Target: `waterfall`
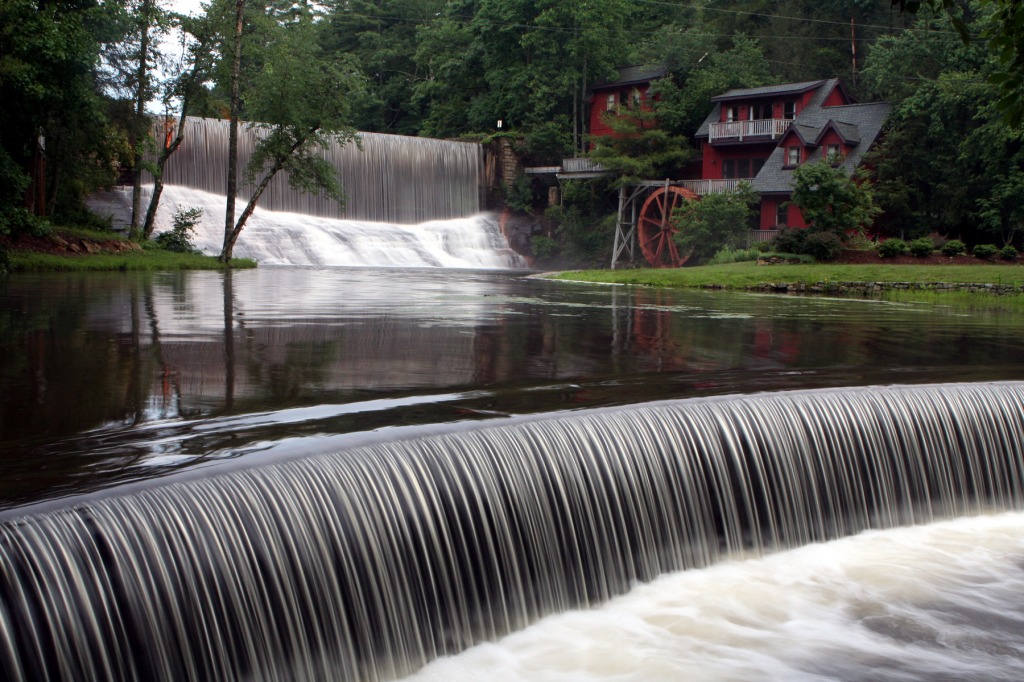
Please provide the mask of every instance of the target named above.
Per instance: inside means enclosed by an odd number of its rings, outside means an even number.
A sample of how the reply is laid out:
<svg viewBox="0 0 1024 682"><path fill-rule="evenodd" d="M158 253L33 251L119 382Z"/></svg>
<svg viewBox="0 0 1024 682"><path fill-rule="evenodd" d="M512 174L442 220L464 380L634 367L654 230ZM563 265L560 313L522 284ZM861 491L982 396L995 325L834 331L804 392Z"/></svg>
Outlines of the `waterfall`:
<svg viewBox="0 0 1024 682"><path fill-rule="evenodd" d="M1024 494L1024 383L1005 383L823 390L663 402L520 419L356 447L348 450L68 502L64 507L10 518L0 526L0 666L7 679L388 679L557 611L600 602L666 572L709 565L731 551L766 552L882 528L1021 506Z"/></svg>
<svg viewBox="0 0 1024 682"><path fill-rule="evenodd" d="M322 153L334 166L348 199L344 207L324 196L294 191L288 185L287 172L278 173L265 191L238 242L234 254L272 265L478 268L527 268L527 260L511 249L496 216L478 213L483 155L479 144L373 133L359 133L360 145L331 143ZM204 254L217 255L223 246L228 121L188 117L184 141L165 167L165 186L156 222L156 233L171 229L173 213L180 208L200 207L205 211L193 242ZM239 142L239 166L244 169L261 134L257 127L243 125ZM129 195L115 196L114 212L127 216ZM156 121L156 139L164 137L164 120ZM93 203L99 212L110 212L110 205ZM247 201L247 187L242 186L238 197Z"/></svg>
<svg viewBox="0 0 1024 682"><path fill-rule="evenodd" d="M481 214L409 225L353 220L345 220L266 210L257 207L239 238L234 253L235 257L253 258L263 265L403 267L435 267L473 269L526 269L527 260L510 248L495 215ZM194 207L203 208L203 214L194 234L193 243L204 253L215 256L222 249L225 205L224 196L174 185L165 187L156 222L156 233L171 229L174 211Z"/></svg>
<svg viewBox="0 0 1024 682"><path fill-rule="evenodd" d="M259 205L266 210L333 218L405 224L472 216L480 211L479 193L482 180L482 152L479 144L435 139L359 132L360 144L350 143L343 146L333 141L323 153L336 169L347 199L345 208L323 196L294 191L288 187L287 173L283 172L274 178L260 199ZM187 117L185 140L168 162L164 176L165 183L224 195L228 153L228 120ZM259 129L243 123L239 137L239 168L243 169L248 162L259 138ZM157 123L157 140L163 137L163 121ZM239 198L248 199L247 186L239 189Z"/></svg>

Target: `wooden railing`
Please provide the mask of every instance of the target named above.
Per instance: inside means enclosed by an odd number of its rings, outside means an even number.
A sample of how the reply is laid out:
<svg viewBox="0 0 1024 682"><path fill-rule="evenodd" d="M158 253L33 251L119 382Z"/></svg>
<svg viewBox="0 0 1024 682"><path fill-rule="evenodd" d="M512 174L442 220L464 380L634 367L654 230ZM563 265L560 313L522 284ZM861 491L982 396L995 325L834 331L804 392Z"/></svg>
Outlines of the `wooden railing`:
<svg viewBox="0 0 1024 682"><path fill-rule="evenodd" d="M757 243L768 242L774 239L781 231L781 229L759 229L755 230L749 230L748 235L748 245L752 245Z"/></svg>
<svg viewBox="0 0 1024 682"><path fill-rule="evenodd" d="M717 194L736 189L740 182L749 182L749 179L706 179L704 180L685 180L678 182L681 186L701 196L712 194Z"/></svg>
<svg viewBox="0 0 1024 682"><path fill-rule="evenodd" d="M567 173L600 172L604 170L602 166L589 158L581 157L571 158L563 159L562 166L562 171Z"/></svg>
<svg viewBox="0 0 1024 682"><path fill-rule="evenodd" d="M761 119L755 120L710 123L709 132L709 141L714 142L719 139L742 140L750 137L775 139L786 131L793 120L789 119Z"/></svg>

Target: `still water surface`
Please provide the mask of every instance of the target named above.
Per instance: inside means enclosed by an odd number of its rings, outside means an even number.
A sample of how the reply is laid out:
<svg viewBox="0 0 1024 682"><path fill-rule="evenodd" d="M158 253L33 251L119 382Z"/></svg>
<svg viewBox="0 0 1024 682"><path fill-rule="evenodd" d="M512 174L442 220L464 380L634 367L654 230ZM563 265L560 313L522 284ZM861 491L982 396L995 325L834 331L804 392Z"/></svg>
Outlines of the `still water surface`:
<svg viewBox="0 0 1024 682"><path fill-rule="evenodd" d="M459 272L434 270L263 268L233 273L208 272L11 275L0 286L0 508L253 457L269 458L333 447L360 433L394 431L409 427L670 398L829 386L1023 379L1019 347L1024 318L961 314L936 307L868 301L558 283L507 272Z"/></svg>

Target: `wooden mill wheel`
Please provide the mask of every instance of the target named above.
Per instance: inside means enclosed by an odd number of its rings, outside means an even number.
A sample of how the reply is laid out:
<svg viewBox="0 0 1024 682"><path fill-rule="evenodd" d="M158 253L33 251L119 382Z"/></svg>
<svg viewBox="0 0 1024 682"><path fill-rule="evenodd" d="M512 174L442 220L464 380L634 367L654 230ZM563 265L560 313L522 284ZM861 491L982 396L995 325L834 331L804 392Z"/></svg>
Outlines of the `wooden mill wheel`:
<svg viewBox="0 0 1024 682"><path fill-rule="evenodd" d="M654 191L644 203L638 218L638 237L641 250L648 262L655 267L678 267L684 264L689 257L689 253L680 256L676 245L673 240L673 236L677 231L673 226L671 220L673 210L682 204L684 199L696 199L697 195L685 188L674 186L663 186Z"/></svg>

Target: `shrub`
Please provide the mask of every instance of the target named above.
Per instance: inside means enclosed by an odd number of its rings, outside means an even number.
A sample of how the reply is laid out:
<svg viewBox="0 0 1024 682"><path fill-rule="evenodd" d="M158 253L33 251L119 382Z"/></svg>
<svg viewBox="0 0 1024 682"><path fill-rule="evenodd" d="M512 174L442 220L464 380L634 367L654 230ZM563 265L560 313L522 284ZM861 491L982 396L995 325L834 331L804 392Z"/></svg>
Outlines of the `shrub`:
<svg viewBox="0 0 1024 682"><path fill-rule="evenodd" d="M1004 260L1010 261L1016 259L1018 255L1018 251L1012 245L1008 245L999 250L999 257Z"/></svg>
<svg viewBox="0 0 1024 682"><path fill-rule="evenodd" d="M759 252L764 253L770 252L773 248L772 241L763 241L755 244L755 247Z"/></svg>
<svg viewBox="0 0 1024 682"><path fill-rule="evenodd" d="M869 251L875 249L876 245L871 239L862 233L858 232L848 237L846 244L846 247L851 250L864 251Z"/></svg>
<svg viewBox="0 0 1024 682"><path fill-rule="evenodd" d="M907 245L908 250L913 256L921 258L926 257L932 254L934 250L934 243L929 237L922 237L909 242Z"/></svg>
<svg viewBox="0 0 1024 682"><path fill-rule="evenodd" d="M888 258L898 256L907 252L908 246L904 240L897 238L890 238L880 244L878 248L879 254L882 258Z"/></svg>
<svg viewBox="0 0 1024 682"><path fill-rule="evenodd" d="M741 249L746 243L752 208L759 199L747 183L742 183L737 188L723 193L706 195L699 200L685 200L673 211L672 220L678 231L673 237L681 253L691 253L696 262L706 262L724 249Z"/></svg>
<svg viewBox="0 0 1024 682"><path fill-rule="evenodd" d="M197 253L198 251L192 242L192 233L201 219L203 212L203 208L194 207L186 209L178 209L173 216L173 226L171 230L160 233L154 238L154 242L161 248L169 251L181 253Z"/></svg>
<svg viewBox="0 0 1024 682"><path fill-rule="evenodd" d="M531 250L534 256L540 259L547 259L552 257L558 253L559 249L558 243L550 237L543 235L536 235L531 240Z"/></svg>
<svg viewBox="0 0 1024 682"><path fill-rule="evenodd" d="M975 257L983 259L991 259L1000 251L994 244L978 244L973 247L972 252Z"/></svg>
<svg viewBox="0 0 1024 682"><path fill-rule="evenodd" d="M826 261L835 259L839 254L843 247L842 241L838 235L830 232L816 232L808 234L805 240L803 253L809 254L819 261Z"/></svg>
<svg viewBox="0 0 1024 682"><path fill-rule="evenodd" d="M807 236L807 230L798 228L794 229L788 228L784 228L776 238L772 241L772 250L779 252L797 254L804 252Z"/></svg>
<svg viewBox="0 0 1024 682"><path fill-rule="evenodd" d="M954 239L947 242L941 247L941 253L946 256L951 257L962 254L966 252L966 246L962 241Z"/></svg>
<svg viewBox="0 0 1024 682"><path fill-rule="evenodd" d="M709 261L708 263L713 265L740 262L753 261L758 259L761 253L757 248L741 249L734 249L726 247L717 252Z"/></svg>

